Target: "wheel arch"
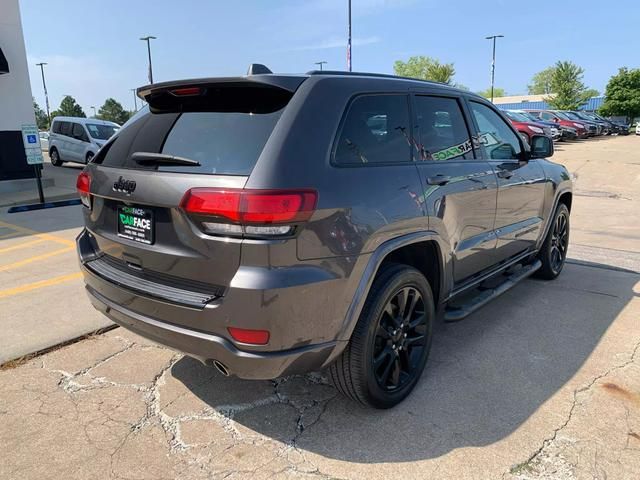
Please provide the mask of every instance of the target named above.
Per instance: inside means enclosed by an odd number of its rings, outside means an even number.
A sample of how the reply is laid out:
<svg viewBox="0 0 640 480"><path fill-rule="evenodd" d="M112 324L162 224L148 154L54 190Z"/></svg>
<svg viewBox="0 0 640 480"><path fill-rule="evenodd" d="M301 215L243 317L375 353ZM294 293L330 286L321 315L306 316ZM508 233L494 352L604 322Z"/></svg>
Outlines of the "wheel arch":
<svg viewBox="0 0 640 480"><path fill-rule="evenodd" d="M446 245L436 232L427 231L412 233L390 240L380 245L371 255L365 267L345 316L342 328L337 338L344 345L351 336L359 317L374 280L386 263L404 263L414 267L423 273L428 280L433 291L436 307L446 295ZM327 362L328 363L343 350L338 347ZM422 253L423 249L427 253Z"/></svg>

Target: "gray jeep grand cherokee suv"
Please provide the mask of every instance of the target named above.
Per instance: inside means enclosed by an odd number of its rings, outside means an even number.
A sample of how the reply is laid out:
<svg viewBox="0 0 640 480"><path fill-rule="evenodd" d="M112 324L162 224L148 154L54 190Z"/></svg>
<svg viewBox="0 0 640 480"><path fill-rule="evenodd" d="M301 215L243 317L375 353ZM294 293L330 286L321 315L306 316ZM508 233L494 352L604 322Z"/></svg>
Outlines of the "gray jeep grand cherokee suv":
<svg viewBox="0 0 640 480"><path fill-rule="evenodd" d="M101 149L77 180L87 226L76 240L87 291L95 307L121 326L217 367L224 374L249 379L265 379L326 368L336 388L359 403L387 409L404 399L417 383L428 359L435 317L458 321L533 273L550 280L561 272L567 252L572 195L570 178L564 167L543 159L554 153L550 138L534 135L530 149L496 107L477 95L439 84L384 75L323 71L297 75L277 75L256 66L246 77L197 79L148 85L137 91L150 107L138 113Z"/></svg>

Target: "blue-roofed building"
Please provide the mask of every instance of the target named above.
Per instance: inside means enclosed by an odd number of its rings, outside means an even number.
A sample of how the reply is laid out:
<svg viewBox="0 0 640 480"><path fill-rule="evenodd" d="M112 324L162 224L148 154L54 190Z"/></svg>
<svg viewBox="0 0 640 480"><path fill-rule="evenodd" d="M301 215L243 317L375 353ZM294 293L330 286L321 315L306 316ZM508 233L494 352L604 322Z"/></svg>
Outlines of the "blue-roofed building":
<svg viewBox="0 0 640 480"><path fill-rule="evenodd" d="M494 104L499 108L505 110L527 109L532 110L543 110L552 109L544 99L547 95L522 95L520 96L516 96L500 97L494 98ZM596 111L604 102L604 96L597 96L589 99L579 110L592 111Z"/></svg>

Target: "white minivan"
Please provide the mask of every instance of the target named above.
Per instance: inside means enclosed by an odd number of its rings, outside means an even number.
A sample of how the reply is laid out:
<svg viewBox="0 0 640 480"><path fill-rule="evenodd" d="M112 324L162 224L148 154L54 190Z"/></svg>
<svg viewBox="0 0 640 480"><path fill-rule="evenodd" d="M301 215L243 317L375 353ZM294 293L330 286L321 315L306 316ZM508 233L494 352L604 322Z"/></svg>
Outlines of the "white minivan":
<svg viewBox="0 0 640 480"><path fill-rule="evenodd" d="M53 166L60 166L64 162L88 163L107 140L118 131L120 127L117 123L91 118L69 117L55 117L52 122L49 139L49 155Z"/></svg>

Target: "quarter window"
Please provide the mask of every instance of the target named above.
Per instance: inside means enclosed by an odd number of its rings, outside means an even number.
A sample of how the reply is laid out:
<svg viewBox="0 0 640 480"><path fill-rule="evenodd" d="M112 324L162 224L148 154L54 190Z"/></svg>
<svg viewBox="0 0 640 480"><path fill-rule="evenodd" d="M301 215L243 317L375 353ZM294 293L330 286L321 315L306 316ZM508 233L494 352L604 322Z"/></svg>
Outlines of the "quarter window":
<svg viewBox="0 0 640 480"><path fill-rule="evenodd" d="M351 103L344 121L335 149L334 160L336 164L351 165L402 163L411 161L411 135L408 99L406 95L390 95L366 95L358 97Z"/></svg>
<svg viewBox="0 0 640 480"><path fill-rule="evenodd" d="M415 143L416 157L422 161L435 161L467 159L473 158L472 145L462 112L458 103L455 99L449 98L425 96L415 96L415 103L416 117L419 134L419 142Z"/></svg>
<svg viewBox="0 0 640 480"><path fill-rule="evenodd" d="M478 141L487 158L500 160L517 158L520 154L522 150L518 137L502 118L490 108L485 105L474 102L470 102L471 108L479 130Z"/></svg>

